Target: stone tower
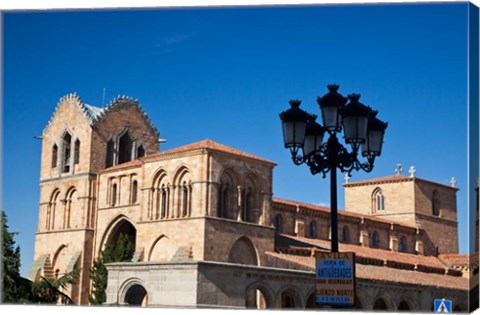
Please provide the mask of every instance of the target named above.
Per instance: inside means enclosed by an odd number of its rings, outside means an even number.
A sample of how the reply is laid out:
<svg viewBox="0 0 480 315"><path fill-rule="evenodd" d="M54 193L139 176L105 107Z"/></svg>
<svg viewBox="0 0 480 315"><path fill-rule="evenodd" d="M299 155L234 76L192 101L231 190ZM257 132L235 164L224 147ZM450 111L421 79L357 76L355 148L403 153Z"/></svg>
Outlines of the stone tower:
<svg viewBox="0 0 480 315"><path fill-rule="evenodd" d="M395 175L348 183L343 185L345 189L345 211L353 212L380 217L423 229L425 233L424 237L416 245L418 252L423 252L427 255L432 255L440 253L458 253L458 242L456 196L457 189L453 183L449 186L415 177L415 172L412 168L409 175L404 175L399 172Z"/></svg>
<svg viewBox="0 0 480 315"><path fill-rule="evenodd" d="M53 278L77 268L82 269L78 284L69 289L70 296L77 303L86 304L90 285L88 269L91 265L93 257L97 214L98 172L108 167L126 162L159 151L158 132L136 101L126 97L119 97L111 102L104 109L85 104L76 94L70 94L60 99L55 111L43 132L42 141L40 184L39 222L35 242L34 262L28 276L32 281L41 276Z"/></svg>

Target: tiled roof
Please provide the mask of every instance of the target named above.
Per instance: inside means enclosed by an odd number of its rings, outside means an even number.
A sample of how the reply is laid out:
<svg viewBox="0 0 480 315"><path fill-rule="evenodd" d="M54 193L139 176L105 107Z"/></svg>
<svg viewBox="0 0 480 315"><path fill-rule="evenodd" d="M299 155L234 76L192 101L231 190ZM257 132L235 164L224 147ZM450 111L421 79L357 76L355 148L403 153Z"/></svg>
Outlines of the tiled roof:
<svg viewBox="0 0 480 315"><path fill-rule="evenodd" d="M147 115L143 110L138 101L124 95L123 96L119 96L108 103L106 107L102 108L90 105L84 103L76 93L71 93L62 97L57 104L56 108L49 121L44 129L44 132L50 125L57 111L60 106L64 101L73 100L82 111L90 122L90 126L94 126L96 124L108 115L108 113L112 111L117 108L121 108L123 106L133 106L137 109L139 113L143 118L146 124L158 138L160 135L157 129L153 124Z"/></svg>
<svg viewBox="0 0 480 315"><path fill-rule="evenodd" d="M474 264L478 264L479 260L478 253L475 253L470 255L466 254L440 254L438 258L450 266L465 266Z"/></svg>
<svg viewBox="0 0 480 315"><path fill-rule="evenodd" d="M356 269L356 278L377 281L386 281L390 282L439 287L467 290L469 287L469 282L467 278L433 273L425 273L416 271L392 268L385 266L367 265L357 263L355 267ZM267 259L274 267L283 268L288 268L297 267L297 269L315 271L315 259L311 256L301 256L279 253L267 252Z"/></svg>
<svg viewBox="0 0 480 315"><path fill-rule="evenodd" d="M143 162L148 161L154 161L155 159L160 157L173 155L179 153L205 149L218 151L262 161L270 164L275 165L275 163L270 161L245 152L240 150L235 149L230 147L211 140L206 139L206 140L199 141L191 144L148 155L135 160L113 166L106 169L103 171L109 171L121 169L138 166L142 165Z"/></svg>
<svg viewBox="0 0 480 315"><path fill-rule="evenodd" d="M458 188L447 185L440 183L427 180L421 178L408 176L404 174L398 174L394 175L386 176L362 180L346 183L341 186L345 187L349 187L374 184L392 183L397 182L416 181L420 181L432 184L446 187L452 189L458 190Z"/></svg>
<svg viewBox="0 0 480 315"><path fill-rule="evenodd" d="M356 264L356 276L360 278L372 280L385 281L418 285L423 285L437 287L442 287L450 289L454 289L469 290L469 282L467 278L447 275L443 275L432 273L426 273L400 269L396 269L382 266L368 265Z"/></svg>
<svg viewBox="0 0 480 315"><path fill-rule="evenodd" d="M203 140L179 147L156 153L150 155L141 159L150 160L159 157L184 152L199 150L204 149L216 151L223 152L239 156L257 160L269 163L270 164L275 165L277 164L271 161L251 154L228 146L222 144L208 139Z"/></svg>
<svg viewBox="0 0 480 315"><path fill-rule="evenodd" d="M416 178L402 174L398 174L398 175L385 176L381 177L373 178L351 182L343 184L344 188L345 187L360 185L366 184L381 183L393 182L404 181L412 181Z"/></svg>
<svg viewBox="0 0 480 315"><path fill-rule="evenodd" d="M104 109L102 108L101 108L86 104L83 104L85 107L87 111L88 115L96 120L101 116Z"/></svg>
<svg viewBox="0 0 480 315"><path fill-rule="evenodd" d="M345 211L338 209L339 216L355 217L360 219L364 218L373 221L380 222L388 224L394 224L399 226L403 226L416 229L416 226L410 225L396 221L386 219L371 215L364 214L360 214L353 212L349 211ZM330 213L330 208L319 206L312 204L305 203L289 200L274 197L272 200L274 203L292 206L298 206L314 211L326 212Z"/></svg>
<svg viewBox="0 0 480 315"><path fill-rule="evenodd" d="M435 268L439 268L444 269L449 267L436 257L434 256L429 256L417 255L406 253L395 252L388 250L373 248L351 244L339 243L339 251L346 251L355 252L356 256L365 258L380 259L404 264L419 265ZM311 238L296 237L289 235L281 234L276 244L283 246L302 246L302 244L307 248L315 247L323 249L329 250L331 245L330 241Z"/></svg>
<svg viewBox="0 0 480 315"><path fill-rule="evenodd" d="M142 163L140 159L135 159L137 160L133 160L107 168L101 171L102 172L106 172L123 169L140 166L142 165Z"/></svg>

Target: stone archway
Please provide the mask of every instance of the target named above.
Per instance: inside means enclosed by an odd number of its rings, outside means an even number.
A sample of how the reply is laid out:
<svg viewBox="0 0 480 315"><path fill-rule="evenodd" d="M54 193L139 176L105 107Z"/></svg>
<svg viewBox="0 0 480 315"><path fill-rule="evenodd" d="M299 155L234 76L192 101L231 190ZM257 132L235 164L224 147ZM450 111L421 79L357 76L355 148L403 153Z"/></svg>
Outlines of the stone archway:
<svg viewBox="0 0 480 315"><path fill-rule="evenodd" d="M271 309L274 305L273 296L269 289L265 286L260 284L255 284L249 287L246 292L246 301L245 301L247 309Z"/></svg>
<svg viewBox="0 0 480 315"><path fill-rule="evenodd" d="M399 303L398 307L398 311L411 311L412 309L408 302L404 300L403 300Z"/></svg>
<svg viewBox="0 0 480 315"><path fill-rule="evenodd" d="M124 303L128 305L137 306L146 306L148 303L148 294L146 290L142 285L138 284L135 284L128 288L128 289L125 294L125 296L123 302Z"/></svg>
<svg viewBox="0 0 480 315"><path fill-rule="evenodd" d="M287 288L280 293L277 299L277 308L286 309L300 309L303 307L301 299L299 295L298 296L298 291L292 288Z"/></svg>
<svg viewBox="0 0 480 315"><path fill-rule="evenodd" d="M108 239L110 238L116 242L119 238L121 234L126 235L129 241L132 245L133 251L135 251L136 245L136 233L137 235L136 229L132 223L124 216L120 216L110 224L110 227L104 235L103 238L100 249L100 252L104 250Z"/></svg>
<svg viewBox="0 0 480 315"><path fill-rule="evenodd" d="M373 309L374 310L387 310L388 308L386 303L384 299L383 298L379 298L374 302Z"/></svg>

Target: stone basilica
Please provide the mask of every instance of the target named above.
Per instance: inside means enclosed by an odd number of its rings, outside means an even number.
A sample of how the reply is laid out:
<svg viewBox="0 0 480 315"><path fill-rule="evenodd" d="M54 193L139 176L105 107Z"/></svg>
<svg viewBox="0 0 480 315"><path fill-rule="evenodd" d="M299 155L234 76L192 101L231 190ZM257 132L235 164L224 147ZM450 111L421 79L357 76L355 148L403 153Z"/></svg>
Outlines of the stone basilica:
<svg viewBox="0 0 480 315"><path fill-rule="evenodd" d="M41 163L39 219L35 243L35 257L28 276L33 280L41 276L52 278L77 268L82 269L78 282L67 290L76 304L87 305L91 284L88 272L93 260L99 256L108 237L126 233L136 248L132 262L108 264L107 305L141 305L153 307L268 308L320 308L315 302L315 251L330 251L330 221L328 208L273 197L272 174L276 163L210 140L206 140L160 152L158 131L136 101L126 97L119 97L103 108L87 105L74 93L61 98L43 133ZM432 311L434 299L443 298L452 300L455 311L469 311L469 291L478 289L478 257L458 254L456 188L397 172L398 174L344 184L346 210L339 212L339 251L353 251L356 255L356 309L368 309Z"/></svg>

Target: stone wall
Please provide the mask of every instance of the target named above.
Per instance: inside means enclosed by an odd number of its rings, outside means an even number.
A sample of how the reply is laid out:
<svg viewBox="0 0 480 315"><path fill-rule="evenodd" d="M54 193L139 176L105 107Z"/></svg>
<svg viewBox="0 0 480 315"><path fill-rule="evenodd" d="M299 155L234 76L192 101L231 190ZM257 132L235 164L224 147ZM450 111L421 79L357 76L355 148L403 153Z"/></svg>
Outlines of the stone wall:
<svg viewBox="0 0 480 315"><path fill-rule="evenodd" d="M235 308L242 309L247 308L249 296L252 291L258 290L262 296L262 306L273 309L280 309L288 306L298 309L316 307L312 299L315 293L315 272L212 262L193 262L170 264L120 263L106 265L109 273L106 304L115 305L126 305L125 296L132 284L141 284L148 292L148 304L143 305L154 307L182 307ZM357 308L370 311L378 307L377 301L383 300L387 311L396 311L406 307L411 311L431 312L433 306L433 300L437 298L451 299L456 310L467 311L468 292L456 289L419 285L407 285L398 283L382 282L361 278L356 280L356 290ZM287 296L290 301L286 304Z"/></svg>

